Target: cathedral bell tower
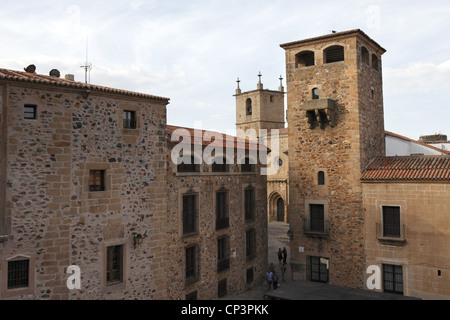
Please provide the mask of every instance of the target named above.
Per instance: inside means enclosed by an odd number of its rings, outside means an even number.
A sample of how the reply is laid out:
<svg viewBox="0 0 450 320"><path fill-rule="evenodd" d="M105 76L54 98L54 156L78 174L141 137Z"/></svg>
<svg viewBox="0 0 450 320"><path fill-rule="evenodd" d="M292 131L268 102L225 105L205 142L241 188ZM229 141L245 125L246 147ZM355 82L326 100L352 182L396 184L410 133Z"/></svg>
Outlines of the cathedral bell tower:
<svg viewBox="0 0 450 320"><path fill-rule="evenodd" d="M282 85L282 79L280 75L280 86L277 91L275 91L264 89L261 80L262 75L259 73L259 79L256 90L245 92L243 94L239 86L240 82L239 77L237 81L236 98L236 128L238 132L237 136L240 136L239 131L241 130L245 132L250 129L256 130L256 138L259 138L261 129L279 129L284 128L285 121L284 116L284 88Z"/></svg>

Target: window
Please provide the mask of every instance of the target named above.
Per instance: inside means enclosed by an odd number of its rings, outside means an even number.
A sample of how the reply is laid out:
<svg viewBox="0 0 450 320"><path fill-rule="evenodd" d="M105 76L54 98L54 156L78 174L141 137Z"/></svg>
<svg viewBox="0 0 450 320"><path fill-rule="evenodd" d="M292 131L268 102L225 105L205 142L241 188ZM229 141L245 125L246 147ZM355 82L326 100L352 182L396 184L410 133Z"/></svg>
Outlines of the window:
<svg viewBox="0 0 450 320"><path fill-rule="evenodd" d="M372 67L373 69L378 71L379 69L379 63L378 59L379 60L377 56L374 54L372 54Z"/></svg>
<svg viewBox="0 0 450 320"><path fill-rule="evenodd" d="M26 260L8 261L8 271L7 288L10 289L25 288L29 286L29 261L27 258Z"/></svg>
<svg viewBox="0 0 450 320"><path fill-rule="evenodd" d="M197 197L194 193L189 195L183 195L183 206L182 210L183 220L183 235L189 234L197 232Z"/></svg>
<svg viewBox="0 0 450 320"><path fill-rule="evenodd" d="M400 237L401 235L400 220L400 207L390 206L383 206L382 211L383 209L383 236L386 237Z"/></svg>
<svg viewBox="0 0 450 320"><path fill-rule="evenodd" d="M366 47L362 47L361 50L361 58L363 63L367 65L369 65L369 53Z"/></svg>
<svg viewBox="0 0 450 320"><path fill-rule="evenodd" d="M198 300L198 296L197 291L192 292L187 294L186 293L185 300Z"/></svg>
<svg viewBox="0 0 450 320"><path fill-rule="evenodd" d="M106 277L107 285L111 285L123 282L123 247L124 246L120 245L113 246L107 247L107 254L106 273Z"/></svg>
<svg viewBox="0 0 450 320"><path fill-rule="evenodd" d="M252 101L249 97L246 101L246 115L252 115Z"/></svg>
<svg viewBox="0 0 450 320"><path fill-rule="evenodd" d="M333 46L332 46L324 50L324 63L329 63L341 61L344 61L344 47L337 45Z"/></svg>
<svg viewBox="0 0 450 320"><path fill-rule="evenodd" d="M310 230L313 232L324 232L324 205L320 204L310 204Z"/></svg>
<svg viewBox="0 0 450 320"><path fill-rule="evenodd" d="M192 283L193 282L197 281L199 277L199 264L198 262L199 258L198 247L199 246L195 245L193 246L187 247L185 251L185 276L186 282Z"/></svg>
<svg viewBox="0 0 450 320"><path fill-rule="evenodd" d="M252 164L249 158L247 157L246 157L243 164L239 165L241 166L241 172L254 172L255 170L255 164Z"/></svg>
<svg viewBox="0 0 450 320"><path fill-rule="evenodd" d="M219 191L217 192L216 193L216 230L217 230L229 227L229 219L227 201L227 192L225 191Z"/></svg>
<svg viewBox="0 0 450 320"><path fill-rule="evenodd" d="M325 185L325 175L324 171L319 171L318 174L318 185Z"/></svg>
<svg viewBox="0 0 450 320"><path fill-rule="evenodd" d="M181 163L177 165L177 172L183 173L190 172L200 172L200 166L199 164L195 164L195 159L193 155L192 157L191 155L190 160L181 162Z"/></svg>
<svg viewBox="0 0 450 320"><path fill-rule="evenodd" d="M249 187L244 190L244 195L245 199L244 200L245 220L251 220L255 218L255 190L253 187Z"/></svg>
<svg viewBox="0 0 450 320"><path fill-rule="evenodd" d="M218 298L223 297L227 295L227 279L223 279L218 282Z"/></svg>
<svg viewBox="0 0 450 320"><path fill-rule="evenodd" d="M296 56L296 68L302 67L313 66L315 63L315 59L314 52L310 51L305 51L298 53Z"/></svg>
<svg viewBox="0 0 450 320"><path fill-rule="evenodd" d="M394 265L383 264L383 282L384 292L386 292L398 294L403 294L403 283L402 266Z"/></svg>
<svg viewBox="0 0 450 320"><path fill-rule="evenodd" d="M34 105L25 105L24 108L24 119L36 119L36 108L38 108Z"/></svg>
<svg viewBox="0 0 450 320"><path fill-rule="evenodd" d="M212 164L212 172L228 172L229 170L228 166L226 162L226 157L222 157L224 158L216 158Z"/></svg>
<svg viewBox="0 0 450 320"><path fill-rule="evenodd" d="M246 282L247 284L251 284L254 280L254 267L251 267L246 270Z"/></svg>
<svg viewBox="0 0 450 320"><path fill-rule="evenodd" d="M134 111L129 111L125 110L123 113L123 128L131 129L135 129L137 128L136 123L137 125L136 118L136 112Z"/></svg>
<svg viewBox="0 0 450 320"><path fill-rule="evenodd" d="M89 175L89 190L92 191L105 191L105 170L90 170Z"/></svg>
<svg viewBox="0 0 450 320"><path fill-rule="evenodd" d="M229 253L229 238L230 237L226 236L225 237L219 238L217 242L217 254L218 252L217 259L217 270L218 272L223 271L229 269L230 264Z"/></svg>
<svg viewBox="0 0 450 320"><path fill-rule="evenodd" d="M254 258L255 256L256 258L256 231L254 229L246 231L246 259L249 260Z"/></svg>
<svg viewBox="0 0 450 320"><path fill-rule="evenodd" d="M312 91L312 99L314 100L319 99L319 89L317 88L313 88Z"/></svg>
<svg viewBox="0 0 450 320"><path fill-rule="evenodd" d="M311 281L323 282L324 283L328 282L329 259L325 258L317 257L312 257L311 255L310 259L311 269L310 268L311 276Z"/></svg>

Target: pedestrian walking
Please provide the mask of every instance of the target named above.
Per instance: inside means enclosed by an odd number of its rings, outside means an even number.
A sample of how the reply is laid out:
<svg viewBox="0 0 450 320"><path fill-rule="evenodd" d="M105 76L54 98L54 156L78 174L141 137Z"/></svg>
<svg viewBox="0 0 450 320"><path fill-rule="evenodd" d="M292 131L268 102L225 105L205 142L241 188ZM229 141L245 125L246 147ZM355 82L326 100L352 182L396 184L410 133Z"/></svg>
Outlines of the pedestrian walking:
<svg viewBox="0 0 450 320"><path fill-rule="evenodd" d="M282 280L284 283L285 279L284 277L286 270L286 264L281 264L281 272Z"/></svg>
<svg viewBox="0 0 450 320"><path fill-rule="evenodd" d="M268 286L268 290L270 290L272 285L273 277L273 273L269 268L266 274L266 279Z"/></svg>
<svg viewBox="0 0 450 320"><path fill-rule="evenodd" d="M278 288L278 277L276 273L274 272L272 276L273 290L274 288L274 290Z"/></svg>
<svg viewBox="0 0 450 320"><path fill-rule="evenodd" d="M287 255L287 251L285 247L284 246L282 253L283 260L283 264L286 264Z"/></svg>
<svg viewBox="0 0 450 320"><path fill-rule="evenodd" d="M283 263L282 262L283 256L282 255L282 251L280 247L278 251L278 256L279 264Z"/></svg>

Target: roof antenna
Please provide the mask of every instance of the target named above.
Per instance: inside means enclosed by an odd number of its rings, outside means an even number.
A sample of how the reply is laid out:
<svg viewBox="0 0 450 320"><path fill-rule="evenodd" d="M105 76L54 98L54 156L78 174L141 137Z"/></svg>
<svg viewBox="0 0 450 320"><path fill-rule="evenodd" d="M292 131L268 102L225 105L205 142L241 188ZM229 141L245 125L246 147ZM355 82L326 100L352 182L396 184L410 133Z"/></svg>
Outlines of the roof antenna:
<svg viewBox="0 0 450 320"><path fill-rule="evenodd" d="M90 84L90 72L92 68L92 64L88 62L88 37L86 37L86 56L85 65L80 67L85 69L85 82L86 84Z"/></svg>

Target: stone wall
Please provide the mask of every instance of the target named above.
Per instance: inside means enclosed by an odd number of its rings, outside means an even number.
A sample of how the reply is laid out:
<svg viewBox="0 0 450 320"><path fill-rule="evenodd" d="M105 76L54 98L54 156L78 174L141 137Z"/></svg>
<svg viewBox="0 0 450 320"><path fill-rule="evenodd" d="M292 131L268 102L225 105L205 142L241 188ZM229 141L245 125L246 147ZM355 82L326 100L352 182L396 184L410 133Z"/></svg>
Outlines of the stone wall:
<svg viewBox="0 0 450 320"><path fill-rule="evenodd" d="M168 204L167 221L169 237L167 245L168 263L168 298L173 299L186 299L187 295L196 292L197 299L218 299L218 282L225 279L227 283L227 295L239 294L263 282L267 266L267 237L266 176L260 174L261 167L259 163L254 173L240 172L240 167L234 158L234 164L230 164L229 172L224 173L212 172L211 166L203 162L199 173L179 173L176 166L169 158L167 176ZM187 193L193 193L197 194L198 214L198 230L193 234L183 235L182 226L182 196ZM185 251L187 247L198 245L199 251L199 275L198 280L192 283L185 282ZM229 219L229 227L216 230L216 202L215 198L217 190L226 190ZM253 186L255 190L255 218L250 221L244 221L244 189L248 186ZM230 260L229 268L223 271L218 271L218 239L225 236L229 237L229 245L227 249ZM246 259L246 234L247 230L256 230L256 256L251 259ZM247 271L252 267L254 271L254 280L247 284Z"/></svg>
<svg viewBox="0 0 450 320"><path fill-rule="evenodd" d="M76 90L25 84L25 86L10 85L8 93L7 119L8 123L6 213L8 231L8 240L0 245L1 273L2 280L6 278L6 261L17 256L30 258L30 287L26 290L6 290L6 283L2 281L1 297L15 296L20 298L53 299L112 299L116 298L135 299L157 299L166 297L164 237L165 233L166 189L165 125L166 121L165 103L144 99L96 93L87 94ZM110 286L106 285L106 248L111 245L123 245L124 267L122 283ZM105 170L106 191L89 192L89 170ZM82 273L80 290L68 290L66 283L68 265L79 265ZM135 110L138 120L137 129L123 129L123 110ZM24 104L37 105L37 116L35 120L24 119ZM148 235L141 246L133 248L133 236L138 233Z"/></svg>
<svg viewBox="0 0 450 320"><path fill-rule="evenodd" d="M366 266L376 265L382 269L383 264L398 265L402 267L404 295L418 297L424 299L450 299L450 276L449 272L450 260L450 244L448 240L450 236L450 221L448 217L448 209L450 205L450 185L446 183L432 182L434 183L420 182L387 183L380 182L376 183L363 183L363 189L365 212L365 230ZM382 206L400 206L400 222L405 233L402 241L383 239L379 227L382 223Z"/></svg>
<svg viewBox="0 0 450 320"><path fill-rule="evenodd" d="M294 233L291 245L291 259L295 277L301 279L310 278L310 257L328 258L328 283L353 287L363 287L364 243L363 233L364 219L360 178L361 169L369 159L377 154L382 156L381 141L383 130L379 119L368 121L373 114L380 115L380 110L370 111L370 107L362 106L361 100L365 100L359 91L366 91L368 85L363 82L368 81L379 92L377 84L364 79L369 76L360 71L359 47L361 42L372 45L366 38L354 33L348 34L343 33L324 39L311 40L284 46L286 53L287 90L289 141L289 181L290 227ZM312 88L319 88L320 99L330 99L334 101L334 110L328 110L334 121L328 123L322 128L318 126L312 129L308 121L306 102L312 100ZM323 205L327 231L323 234L306 233L304 227L310 219L309 209L311 204ZM345 60L331 63L324 63L324 50L334 45L341 45L344 49ZM315 65L297 68L296 55L305 49L315 53ZM318 184L318 171L324 172L325 180L324 186ZM382 108L382 103L377 101L374 105Z"/></svg>

